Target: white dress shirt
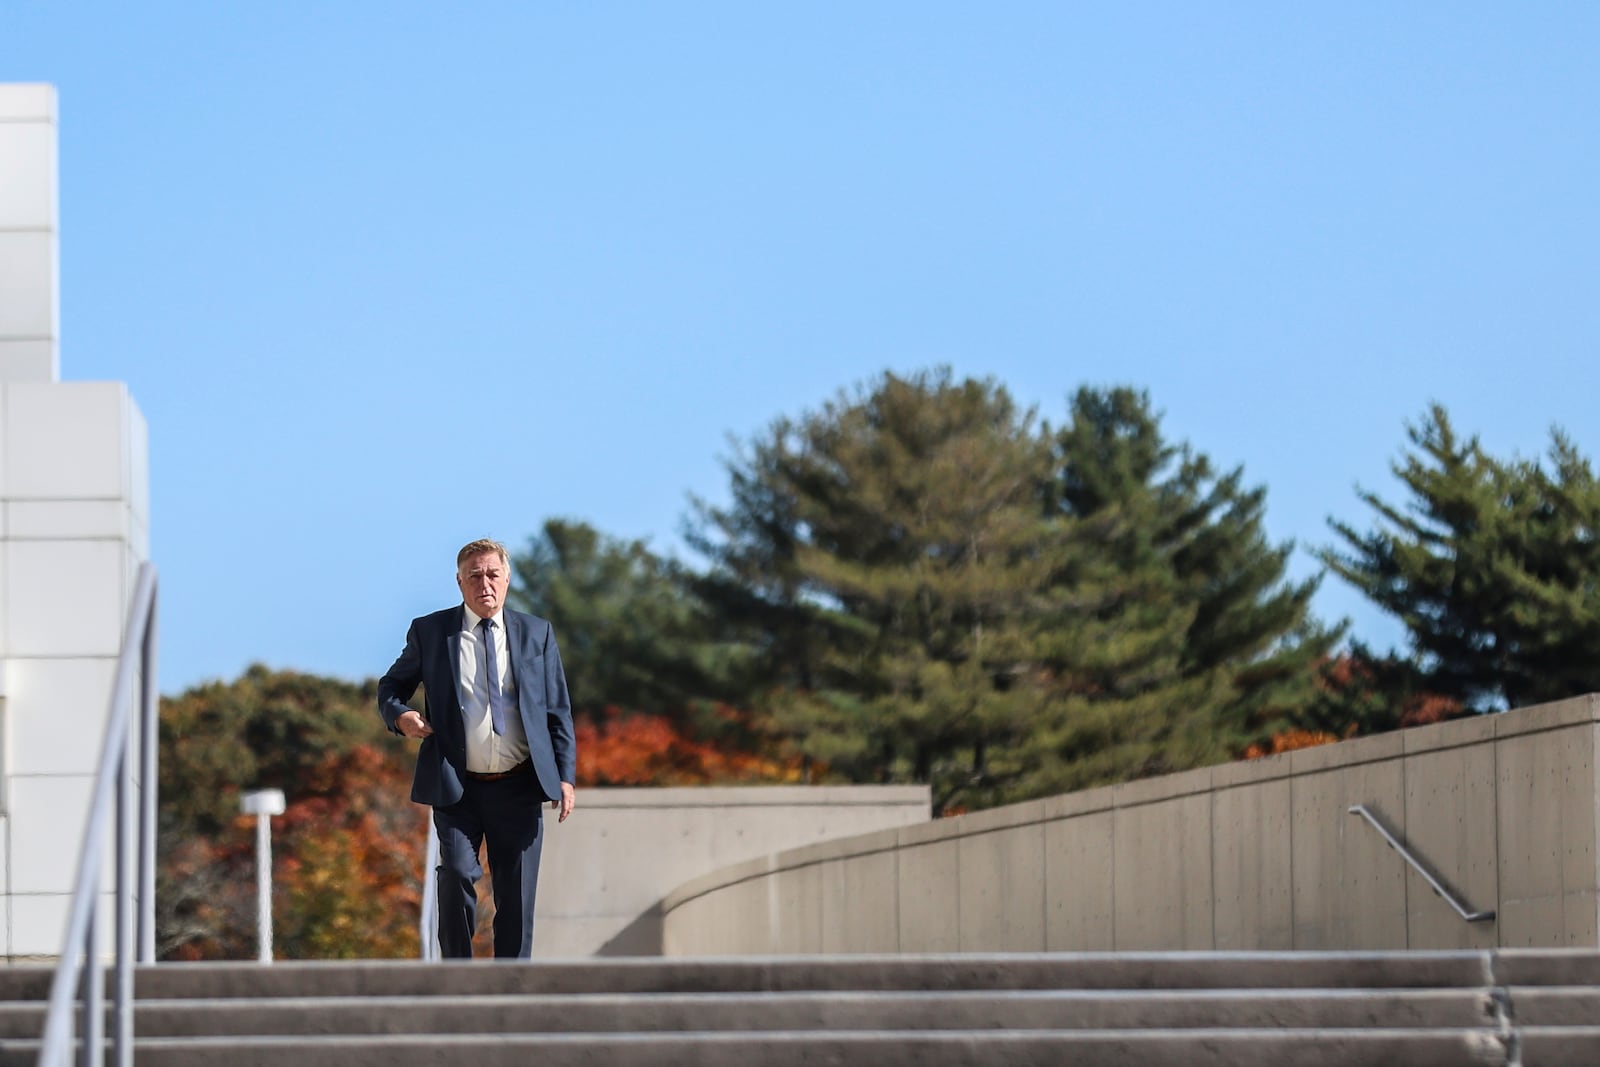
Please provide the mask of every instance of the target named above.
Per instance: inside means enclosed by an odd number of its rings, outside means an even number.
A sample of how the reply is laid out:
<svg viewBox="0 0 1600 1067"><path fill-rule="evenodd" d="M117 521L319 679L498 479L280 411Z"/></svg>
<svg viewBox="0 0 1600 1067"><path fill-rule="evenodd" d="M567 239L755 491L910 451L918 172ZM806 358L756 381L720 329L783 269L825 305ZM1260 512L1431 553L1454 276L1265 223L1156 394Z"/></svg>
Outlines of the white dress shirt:
<svg viewBox="0 0 1600 1067"><path fill-rule="evenodd" d="M504 735L494 734L489 704L489 693L479 616L463 604L463 625L459 651L460 695L466 738L467 770L478 773L496 773L509 770L529 758L529 748L518 708L516 687L502 611L492 617L495 661L507 710Z"/></svg>

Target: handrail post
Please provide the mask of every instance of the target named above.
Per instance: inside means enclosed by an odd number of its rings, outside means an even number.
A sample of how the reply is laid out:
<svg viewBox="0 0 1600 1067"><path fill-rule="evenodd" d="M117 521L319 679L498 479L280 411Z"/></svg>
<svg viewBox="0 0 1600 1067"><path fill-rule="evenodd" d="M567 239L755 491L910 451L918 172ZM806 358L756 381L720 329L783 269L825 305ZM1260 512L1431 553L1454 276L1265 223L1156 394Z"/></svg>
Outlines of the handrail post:
<svg viewBox="0 0 1600 1067"><path fill-rule="evenodd" d="M132 1064L132 967L129 958L132 884L130 846L132 815L131 707L136 664L143 662L143 715L145 735L144 830L141 834L141 863L152 887L141 907L141 918L153 918L155 751L155 646L150 634L154 627L156 572L148 561L140 566L109 700L105 735L97 764L58 963L52 978L37 1062L43 1067L63 1067L72 1057L75 1009L82 1004L82 1025L77 1060L86 1067L104 1064L107 971L98 951L101 910L99 904L108 831L116 835L115 907L117 967L118 1063ZM153 922L146 921L140 938L153 944ZM143 656L135 658L133 645L140 644ZM105 823L115 817L114 831Z"/></svg>
<svg viewBox="0 0 1600 1067"><path fill-rule="evenodd" d="M158 777L157 763L159 740L159 699L157 673L159 590L152 585L145 631L141 649L142 697L140 711L140 813L138 907L138 961L147 964L155 963L155 915Z"/></svg>
<svg viewBox="0 0 1600 1067"><path fill-rule="evenodd" d="M104 1016L104 978L96 945L100 922L98 908L91 906L83 942L84 964L81 972L83 987L83 1008L82 1039L79 1048L78 1062L83 1067L99 1067L103 1062ZM95 892L98 893L97 879Z"/></svg>
<svg viewBox="0 0 1600 1067"><path fill-rule="evenodd" d="M132 1067L133 1018L132 1007L134 924L132 889L134 884L133 825L136 812L133 793L134 747L138 735L130 728L125 735L117 772L119 785L116 808L116 858L115 933L116 938L113 1010L114 1024L113 1043L114 1059L117 1067Z"/></svg>

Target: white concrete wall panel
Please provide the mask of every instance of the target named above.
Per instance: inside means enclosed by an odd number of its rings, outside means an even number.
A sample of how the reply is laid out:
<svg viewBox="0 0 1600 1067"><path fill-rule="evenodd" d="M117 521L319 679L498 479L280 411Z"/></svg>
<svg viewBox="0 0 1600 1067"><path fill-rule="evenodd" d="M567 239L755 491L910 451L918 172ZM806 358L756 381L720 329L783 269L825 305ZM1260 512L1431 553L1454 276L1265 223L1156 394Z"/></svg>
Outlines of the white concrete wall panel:
<svg viewBox="0 0 1600 1067"><path fill-rule="evenodd" d="M11 897L9 873L9 817L0 814L0 958L8 958L12 956L11 917Z"/></svg>
<svg viewBox="0 0 1600 1067"><path fill-rule="evenodd" d="M6 537L19 540L71 540L94 539L126 541L130 539L132 512L121 499L74 500L17 500L5 504Z"/></svg>
<svg viewBox="0 0 1600 1067"><path fill-rule="evenodd" d="M4 612L6 651L10 657L115 657L120 650L129 577L125 573L127 554L125 547L116 541L11 541L4 542L4 565L8 583Z"/></svg>
<svg viewBox="0 0 1600 1067"><path fill-rule="evenodd" d="M7 665L7 712L10 719L10 773L23 776L66 775L93 775L99 758L116 663L114 657L11 659Z"/></svg>
<svg viewBox="0 0 1600 1067"><path fill-rule="evenodd" d="M11 783L14 804L11 819L11 890L14 895L66 892L75 876L92 788L92 778L85 776L15 776ZM113 872L114 840L109 833L101 860L102 871L109 875ZM112 884L109 877L102 880L105 887Z"/></svg>
<svg viewBox="0 0 1600 1067"><path fill-rule="evenodd" d="M47 83L8 83L0 86L0 122L33 121L54 122L57 114L57 96L54 86Z"/></svg>
<svg viewBox="0 0 1600 1067"><path fill-rule="evenodd" d="M0 382L50 382L58 378L58 323L57 158L54 90L46 85L0 86Z"/></svg>
<svg viewBox="0 0 1600 1067"><path fill-rule="evenodd" d="M0 381L52 381L59 377L59 369L57 345L53 339L12 339L0 336Z"/></svg>
<svg viewBox="0 0 1600 1067"><path fill-rule="evenodd" d="M17 894L11 898L12 924L11 956L16 959L55 958L61 950L71 898L65 893L48 894ZM96 933L96 946L102 958L110 957L115 936L114 911L114 896L101 893L99 907L100 920Z"/></svg>
<svg viewBox="0 0 1600 1067"><path fill-rule="evenodd" d="M54 232L43 230L0 230L0 293L6 294L6 299L0 301L0 337L11 339L51 339L57 336L58 310L56 300L57 258L57 240Z"/></svg>
<svg viewBox="0 0 1600 1067"><path fill-rule="evenodd" d="M123 383L60 383L59 376L56 95L49 85L2 85L0 89L0 669L6 679L4 787L9 805L0 855L6 955L51 956L57 952L105 721L114 657L118 654L134 571L148 553L148 431Z"/></svg>
<svg viewBox="0 0 1600 1067"><path fill-rule="evenodd" d="M128 501L134 494L127 451L131 448L130 403L123 383L85 382L81 383L12 383L7 387L4 420L5 495L11 500L44 500L91 499Z"/></svg>
<svg viewBox="0 0 1600 1067"><path fill-rule="evenodd" d="M32 229L51 230L56 229L57 211L56 197L57 181L56 132L53 124L45 121L20 122L0 120L0 230Z"/></svg>

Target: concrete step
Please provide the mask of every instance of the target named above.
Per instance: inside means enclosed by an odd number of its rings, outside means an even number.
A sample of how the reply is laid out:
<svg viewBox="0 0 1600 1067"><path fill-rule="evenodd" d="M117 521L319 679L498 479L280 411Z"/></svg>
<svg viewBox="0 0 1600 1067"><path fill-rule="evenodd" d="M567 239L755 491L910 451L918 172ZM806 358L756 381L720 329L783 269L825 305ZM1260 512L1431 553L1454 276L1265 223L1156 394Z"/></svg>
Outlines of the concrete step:
<svg viewBox="0 0 1600 1067"><path fill-rule="evenodd" d="M162 964L137 970L136 989L140 998L185 999L243 996L393 996L845 990L1160 989L1481 988L1493 985L1489 954L1478 952L1441 953L1187 953L835 956L668 959L655 958L522 962L459 961L424 965L413 961L327 962Z"/></svg>
<svg viewBox="0 0 1600 1067"><path fill-rule="evenodd" d="M1517 1026L1583 1026L1600 1024L1600 987L1530 987L1520 986L1507 989L1506 995L1511 1017ZM1600 1064L1600 1054L1595 1059Z"/></svg>
<svg viewBox="0 0 1600 1067"><path fill-rule="evenodd" d="M815 957L659 958L555 961L528 963L451 962L425 965L415 961L308 962L164 964L135 970L138 995L170 999L240 996L351 995L483 995L523 993L875 988L880 989L1031 988L1126 989L1149 988L1436 988L1506 986L1600 986L1600 954L1592 950L1502 950L1494 952L1325 953L1169 953ZM48 967L30 964L0 967L0 1003L46 998L52 975Z"/></svg>
<svg viewBox="0 0 1600 1067"><path fill-rule="evenodd" d="M1593 1067L1600 1062L1600 1024L1577 1027L1532 1027L1520 1029L1517 1035L1520 1045L1520 1060L1523 1067Z"/></svg>
<svg viewBox="0 0 1600 1067"><path fill-rule="evenodd" d="M1293 1065L1512 1063L1525 1067L1600 1065L1600 953L1575 949L1509 952L1036 954L538 961L165 964L136 971L137 1061L142 1067L224 1062L231 1067L438 1063L596 1064L879 1065L1079 1063ZM43 967L0 968L0 1066L33 1063L51 974Z"/></svg>
<svg viewBox="0 0 1600 1067"><path fill-rule="evenodd" d="M1493 1026L1497 1016L1494 998L1485 990L1312 990L1283 993L1260 991L1067 991L694 994L442 997L305 998L141 1001L136 1006L135 1031L140 1038L169 1036L482 1033L495 1031L604 1033L671 1031L1037 1029L1471 1028ZM0 1006L0 1037L26 1038L42 1031L43 1005Z"/></svg>
<svg viewBox="0 0 1600 1067"><path fill-rule="evenodd" d="M1592 949L1503 949L1491 953L1491 967L1496 985L1506 986L1583 986L1600 987L1600 953Z"/></svg>
<svg viewBox="0 0 1600 1067"><path fill-rule="evenodd" d="M1066 1062L1079 1067L1451 1067L1509 1064L1506 1046L1489 1033L1454 1030L1165 1030L1021 1031L988 1029L917 1032L906 1031L623 1034L527 1034L269 1038L155 1039L139 1042L137 1064L145 1067L333 1067L431 1067L443 1063L469 1063L476 1067L593 1067L604 1063L633 1067L814 1067L821 1064L843 1067L1055 1067ZM0 1046L0 1067L32 1067L21 1044Z"/></svg>

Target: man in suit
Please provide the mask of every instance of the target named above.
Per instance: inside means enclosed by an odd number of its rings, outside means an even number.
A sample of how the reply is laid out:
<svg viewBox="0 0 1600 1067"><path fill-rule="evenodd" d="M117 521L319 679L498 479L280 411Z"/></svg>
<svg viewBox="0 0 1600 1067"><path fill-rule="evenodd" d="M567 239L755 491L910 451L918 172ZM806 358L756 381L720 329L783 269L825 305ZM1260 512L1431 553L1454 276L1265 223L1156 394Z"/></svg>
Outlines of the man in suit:
<svg viewBox="0 0 1600 1067"><path fill-rule="evenodd" d="M497 542L479 539L458 552L457 581L464 603L412 620L401 655L378 682L378 711L391 731L421 741L410 799L431 806L440 844L440 864L437 869L440 949L444 957L471 958L476 914L479 849L486 841L495 908L494 956L524 958L531 956L535 895L543 837L542 804L548 800L562 822L573 812L576 750L569 695L552 629L546 620L504 607L511 573L506 548ZM420 713L407 705L420 683L424 690L424 710Z"/></svg>

